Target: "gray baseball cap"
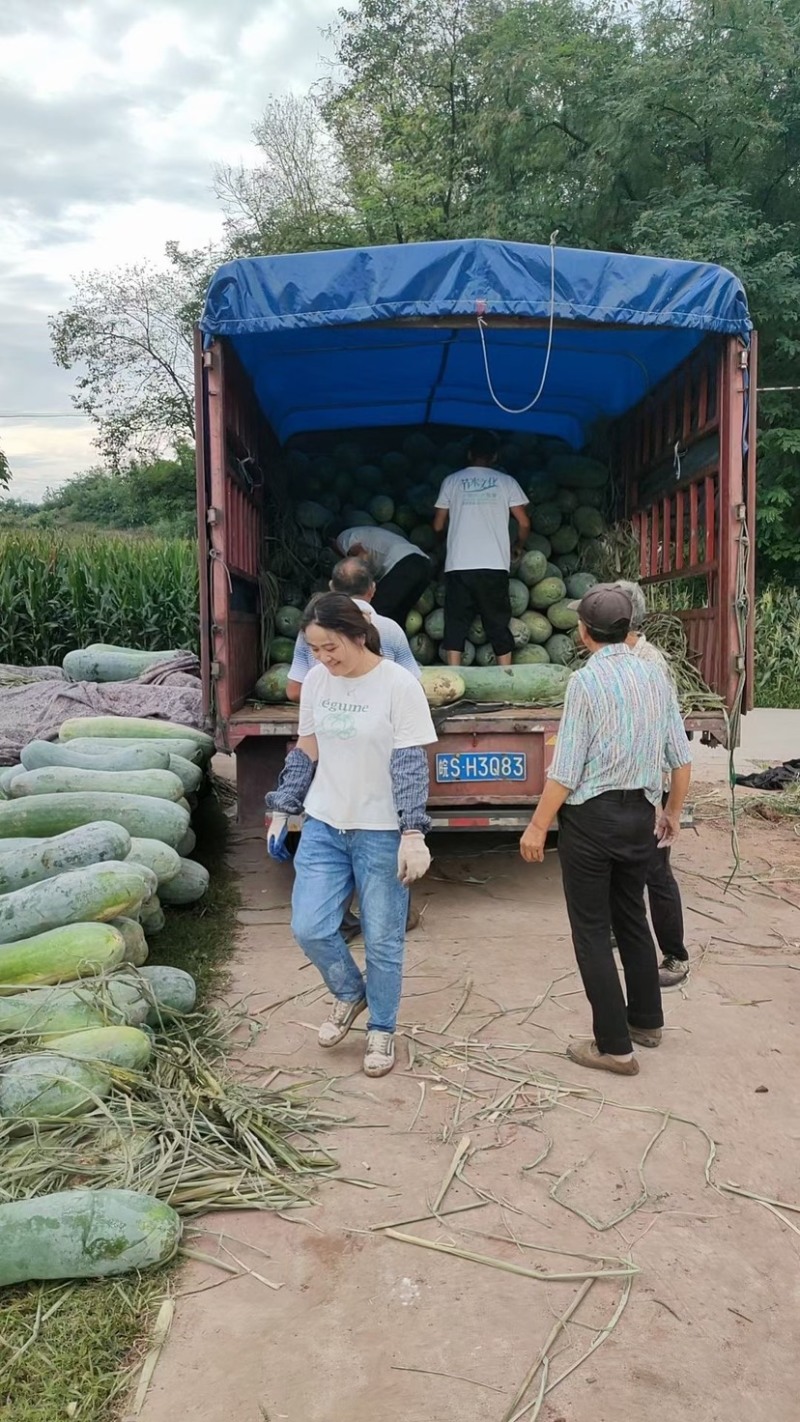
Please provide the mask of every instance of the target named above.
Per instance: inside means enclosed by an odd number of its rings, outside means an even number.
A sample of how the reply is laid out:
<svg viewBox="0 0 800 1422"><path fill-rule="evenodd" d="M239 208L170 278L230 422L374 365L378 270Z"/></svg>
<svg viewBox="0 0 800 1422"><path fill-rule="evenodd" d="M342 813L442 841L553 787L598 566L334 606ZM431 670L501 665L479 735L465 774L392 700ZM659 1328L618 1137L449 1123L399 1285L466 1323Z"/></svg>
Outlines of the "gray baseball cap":
<svg viewBox="0 0 800 1422"><path fill-rule="evenodd" d="M590 632L595 631L605 635L629 631L633 613L632 600L628 593L613 584L596 584L581 599L570 603L570 607L574 610Z"/></svg>

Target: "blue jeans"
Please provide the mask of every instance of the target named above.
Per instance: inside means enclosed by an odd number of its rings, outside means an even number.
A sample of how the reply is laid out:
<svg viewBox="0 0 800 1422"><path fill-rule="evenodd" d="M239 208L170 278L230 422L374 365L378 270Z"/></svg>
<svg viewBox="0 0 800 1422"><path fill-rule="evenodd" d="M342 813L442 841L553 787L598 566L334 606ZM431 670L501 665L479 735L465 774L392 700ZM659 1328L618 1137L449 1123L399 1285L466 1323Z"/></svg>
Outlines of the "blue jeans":
<svg viewBox="0 0 800 1422"><path fill-rule="evenodd" d="M368 1005L368 1030L395 1031L401 995L405 934L409 894L397 879L397 859L400 840L399 832L362 830L340 831L307 816L294 862L295 878L292 900L292 933L305 954L319 970L330 992L337 1000L352 1002L366 997ZM342 918L355 888L358 894L362 929L366 948L366 983L341 934Z"/></svg>

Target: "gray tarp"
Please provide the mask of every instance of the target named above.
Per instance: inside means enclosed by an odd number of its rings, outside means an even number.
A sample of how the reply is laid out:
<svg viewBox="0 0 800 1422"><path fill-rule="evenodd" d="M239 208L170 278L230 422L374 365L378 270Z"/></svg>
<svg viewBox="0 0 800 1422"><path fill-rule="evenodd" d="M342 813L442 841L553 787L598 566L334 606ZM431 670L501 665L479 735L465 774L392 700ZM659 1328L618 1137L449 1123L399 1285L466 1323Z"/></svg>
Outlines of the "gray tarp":
<svg viewBox="0 0 800 1422"><path fill-rule="evenodd" d="M77 717L110 715L151 717L199 728L203 726L201 686L196 674L197 660L188 654L153 668L136 681L104 683L69 683L59 668L22 668L0 667L0 765L17 764L22 748L32 739L55 739L63 721ZM21 683L21 677L31 678Z"/></svg>

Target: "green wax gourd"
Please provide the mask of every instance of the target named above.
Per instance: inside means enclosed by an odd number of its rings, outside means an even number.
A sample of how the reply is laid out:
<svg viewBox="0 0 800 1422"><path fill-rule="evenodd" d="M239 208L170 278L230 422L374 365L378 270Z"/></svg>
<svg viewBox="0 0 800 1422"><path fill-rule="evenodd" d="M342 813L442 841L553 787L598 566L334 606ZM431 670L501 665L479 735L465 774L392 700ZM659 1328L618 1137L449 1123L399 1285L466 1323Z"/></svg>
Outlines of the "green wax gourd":
<svg viewBox="0 0 800 1422"><path fill-rule="evenodd" d="M0 1286L10 1286L27 1282L105 1277L140 1271L167 1263L178 1251L182 1230L181 1219L171 1206L151 1196L127 1190L85 1190L77 1189L0 1205Z"/></svg>

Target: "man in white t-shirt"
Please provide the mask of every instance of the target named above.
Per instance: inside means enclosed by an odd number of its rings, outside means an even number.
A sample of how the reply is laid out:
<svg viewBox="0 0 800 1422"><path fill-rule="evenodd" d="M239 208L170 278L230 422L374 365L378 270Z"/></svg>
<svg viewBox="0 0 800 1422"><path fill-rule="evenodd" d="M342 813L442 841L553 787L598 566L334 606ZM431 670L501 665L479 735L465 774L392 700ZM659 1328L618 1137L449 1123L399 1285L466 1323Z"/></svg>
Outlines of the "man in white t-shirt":
<svg viewBox="0 0 800 1422"><path fill-rule="evenodd" d="M390 530L375 526L359 526L346 529L335 539L337 549L347 557L366 558L372 566L375 574L376 587L372 602L374 612L395 620L403 627L407 617L431 580L433 570L429 558L417 547L406 539Z"/></svg>
<svg viewBox="0 0 800 1422"><path fill-rule="evenodd" d="M481 430L472 436L468 452L468 467L445 478L437 499L433 530L441 534L447 527L447 555L445 569L445 625L443 643L449 665L460 666L470 623L479 615L499 665L511 665L514 642L508 625L511 617L508 582L511 559L509 514L518 524L518 545L523 545L530 532L530 521L526 512L527 498L516 479L496 469L498 443L495 434Z"/></svg>

